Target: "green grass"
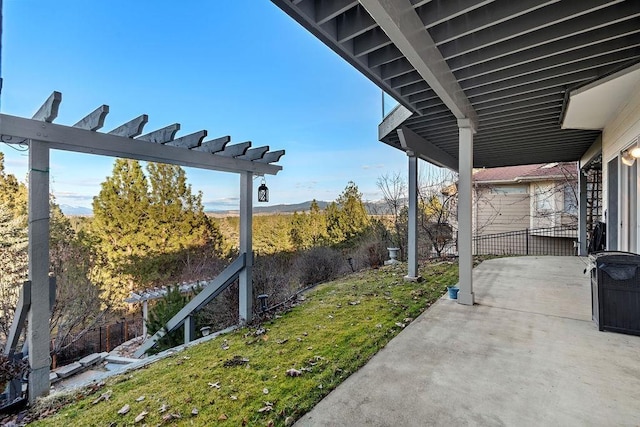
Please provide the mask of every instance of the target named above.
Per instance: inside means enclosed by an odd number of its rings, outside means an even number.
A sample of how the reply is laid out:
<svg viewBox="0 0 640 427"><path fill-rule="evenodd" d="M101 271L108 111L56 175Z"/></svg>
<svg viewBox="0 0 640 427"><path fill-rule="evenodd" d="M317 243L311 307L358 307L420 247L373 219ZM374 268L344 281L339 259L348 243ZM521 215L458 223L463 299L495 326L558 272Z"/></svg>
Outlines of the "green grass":
<svg viewBox="0 0 640 427"><path fill-rule="evenodd" d="M387 267L377 270L356 273L337 281L321 285L308 293L304 302L278 317L261 325L266 330L264 334L256 335L256 328L243 328L205 343L191 347L142 369L109 379L103 387L91 395L80 393L72 399L79 399L54 415L37 422L33 425L90 426L133 425L135 417L145 410L148 414L138 425L261 425L284 425L298 419L351 374L361 367L408 323L442 295L446 287L457 282L457 264L444 263L424 266L421 273L425 279L422 283L404 282L405 266ZM224 364L235 356L247 359L249 363L228 367ZM286 371L291 368L302 371L302 375L295 377L287 376ZM111 392L110 399L93 403L101 394ZM131 410L123 416L116 413L127 403ZM161 417L177 413L181 418L168 421ZM163 404L169 407L165 413L159 412ZM198 410L198 415L191 415L194 408ZM270 406L271 410L259 411ZM142 395L144 400L136 401Z"/></svg>

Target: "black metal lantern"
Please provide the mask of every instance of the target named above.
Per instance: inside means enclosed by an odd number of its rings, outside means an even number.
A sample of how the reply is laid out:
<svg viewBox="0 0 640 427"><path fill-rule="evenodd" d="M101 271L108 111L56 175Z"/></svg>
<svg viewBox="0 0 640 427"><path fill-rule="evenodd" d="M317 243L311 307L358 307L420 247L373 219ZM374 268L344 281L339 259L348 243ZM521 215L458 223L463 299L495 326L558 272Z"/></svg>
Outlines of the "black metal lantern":
<svg viewBox="0 0 640 427"><path fill-rule="evenodd" d="M258 188L258 202L268 202L269 200L269 190L263 177L261 185Z"/></svg>

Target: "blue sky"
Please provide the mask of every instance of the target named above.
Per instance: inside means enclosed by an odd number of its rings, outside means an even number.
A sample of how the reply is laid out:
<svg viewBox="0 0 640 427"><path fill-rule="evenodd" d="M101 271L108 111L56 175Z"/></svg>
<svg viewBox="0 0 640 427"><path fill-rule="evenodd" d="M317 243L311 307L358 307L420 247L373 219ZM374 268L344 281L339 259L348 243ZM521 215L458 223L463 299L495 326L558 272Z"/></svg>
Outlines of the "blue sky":
<svg viewBox="0 0 640 427"><path fill-rule="evenodd" d="M267 177L271 204L299 202L312 199L333 200L352 179L368 200L380 199L375 180L384 173L406 170L406 155L377 141L377 126L381 120L381 91L373 84L267 0L199 1L158 1L4 0L4 21L2 47L2 76L4 80L0 108L6 114L30 117L54 89L64 96L56 123L71 125L103 103L111 107L103 131L108 131L141 114L149 114L146 132L177 122L183 125L177 137L207 128L210 138L231 134L232 142L253 141L254 146L269 145L272 150L285 149L287 153L280 162L284 169L276 177ZM51 151L51 187L59 203L87 207L113 166L113 158ZM239 199L239 175L187 169L189 180L195 190L201 190L208 208L236 208ZM0 143L0 151L5 153L7 170L22 179L26 176L27 156Z"/></svg>

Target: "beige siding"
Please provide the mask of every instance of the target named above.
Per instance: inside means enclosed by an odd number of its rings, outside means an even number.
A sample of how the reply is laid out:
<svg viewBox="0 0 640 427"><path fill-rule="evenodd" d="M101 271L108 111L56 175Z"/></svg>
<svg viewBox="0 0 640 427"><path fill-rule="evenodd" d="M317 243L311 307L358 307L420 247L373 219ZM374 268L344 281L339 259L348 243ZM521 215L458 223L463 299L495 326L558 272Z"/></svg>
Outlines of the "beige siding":
<svg viewBox="0 0 640 427"><path fill-rule="evenodd" d="M474 215L474 232L478 235L483 235L513 231L523 230L529 227L530 206L529 199L529 194L506 194L493 192L488 188L477 188L476 191Z"/></svg>
<svg viewBox="0 0 640 427"><path fill-rule="evenodd" d="M640 135L640 83L630 92L632 94L627 101L623 103L621 107L612 117L603 130L602 142L603 158L603 206L608 207L608 202L607 186L608 182L608 162L618 157L619 153L632 143L637 136Z"/></svg>

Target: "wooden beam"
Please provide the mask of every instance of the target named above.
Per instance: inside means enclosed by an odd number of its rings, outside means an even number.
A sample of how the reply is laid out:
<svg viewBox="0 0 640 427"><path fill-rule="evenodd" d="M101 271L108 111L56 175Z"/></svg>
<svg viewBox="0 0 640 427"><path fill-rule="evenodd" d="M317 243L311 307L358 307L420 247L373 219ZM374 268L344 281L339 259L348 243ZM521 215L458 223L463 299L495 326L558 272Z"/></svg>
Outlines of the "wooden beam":
<svg viewBox="0 0 640 427"><path fill-rule="evenodd" d="M429 86L458 119L469 118L476 129L478 121L477 114L439 50L429 32L415 10L410 0L359 0L372 18L377 22L394 44L422 77Z"/></svg>
<svg viewBox="0 0 640 427"><path fill-rule="evenodd" d="M167 142L166 141L165 145L170 146L190 149L201 145L203 139L207 136L208 132L206 130L202 130Z"/></svg>
<svg viewBox="0 0 640 427"><path fill-rule="evenodd" d="M31 281L25 281L19 293L19 297L14 316L7 339L4 350L4 355L7 356L14 353L23 330L31 304Z"/></svg>
<svg viewBox="0 0 640 427"><path fill-rule="evenodd" d="M251 145L251 141L246 142L240 143L225 147L226 148L222 151L215 154L219 156L230 157L237 157L245 154Z"/></svg>
<svg viewBox="0 0 640 427"><path fill-rule="evenodd" d="M106 117L109 112L109 105L102 105L95 110L91 113L76 123L73 127L90 130L92 131L96 131L104 126L104 122Z"/></svg>
<svg viewBox="0 0 640 427"><path fill-rule="evenodd" d="M0 114L0 128L4 135L16 137L22 139L32 139L45 142L49 148L78 152L156 162L213 170L238 173L244 171L251 171L257 175L264 174L276 174L283 168L280 166L215 155L204 155L200 152L172 146L140 141L133 143L131 139L103 133L22 118L4 114Z"/></svg>
<svg viewBox="0 0 640 427"><path fill-rule="evenodd" d="M58 114L58 110L62 99L62 95L59 91L54 91L38 110L33 116L32 119L46 122L50 123L54 121Z"/></svg>
<svg viewBox="0 0 640 427"><path fill-rule="evenodd" d="M148 115L144 114L124 124L109 132L110 136L111 135L119 136L129 138L133 138L141 134L145 125L148 121Z"/></svg>
<svg viewBox="0 0 640 427"><path fill-rule="evenodd" d="M178 130L180 130L180 123L176 123L165 127L149 133L138 137L136 140L163 144L169 142L173 140Z"/></svg>
<svg viewBox="0 0 640 427"><path fill-rule="evenodd" d="M408 152L413 152L418 157L428 162L441 167L445 167L454 171L458 170L458 164L457 160L436 146L432 144L408 128L404 126L397 130L401 145L404 150Z"/></svg>
<svg viewBox="0 0 640 427"><path fill-rule="evenodd" d="M175 315L166 323L165 327L156 332L138 348L134 354L137 358L141 356L150 349L166 334L182 326L189 316L196 313L228 287L230 285L237 280L240 273L246 265L247 255L242 252L238 258L223 270L216 278L212 280Z"/></svg>
<svg viewBox="0 0 640 427"><path fill-rule="evenodd" d="M264 146L255 148L251 149L248 149L245 154L237 157L237 158L247 160L256 160L262 158L269 149L269 146Z"/></svg>
<svg viewBox="0 0 640 427"><path fill-rule="evenodd" d="M226 146L231 139L231 136L224 136L222 137L207 141L204 141L200 147L194 148L194 151L201 151L209 153L215 153L224 150Z"/></svg>
<svg viewBox="0 0 640 427"><path fill-rule="evenodd" d="M285 150L276 150L278 151L268 152L260 159L255 160L256 162L271 163L278 162L281 157L285 154Z"/></svg>

